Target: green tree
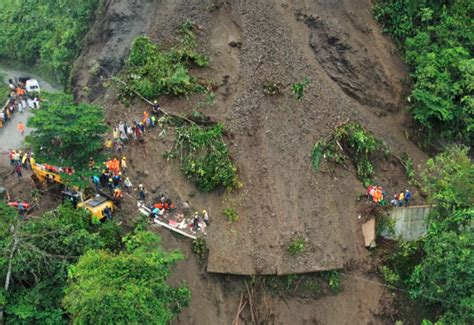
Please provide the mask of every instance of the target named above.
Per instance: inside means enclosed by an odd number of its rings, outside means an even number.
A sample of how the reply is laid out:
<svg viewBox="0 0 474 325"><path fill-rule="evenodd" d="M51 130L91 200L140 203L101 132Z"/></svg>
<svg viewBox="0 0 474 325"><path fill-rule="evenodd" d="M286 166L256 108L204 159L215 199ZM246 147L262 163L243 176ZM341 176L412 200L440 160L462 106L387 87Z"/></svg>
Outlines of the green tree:
<svg viewBox="0 0 474 325"><path fill-rule="evenodd" d="M64 166L73 166L79 169L86 167L90 157L95 156L102 147L102 137L107 130L104 119L102 110L98 107L87 104L75 104L71 95L61 94L53 94L48 96L41 110L34 111L33 115L28 122L28 126L35 129L27 138L27 142L31 145L37 160Z"/></svg>
<svg viewBox="0 0 474 325"><path fill-rule="evenodd" d="M457 209L462 209L474 206L474 166L468 155L468 148L458 146L454 146L447 149L446 151L427 161L425 170L422 174L424 189L428 194L431 202L437 205L437 209L443 215L447 215Z"/></svg>
<svg viewBox="0 0 474 325"><path fill-rule="evenodd" d="M411 287L411 293L412 297L424 300L431 305L441 309L442 313L440 320L446 324L474 324L474 233L471 229L457 226L454 230L452 225L467 220L471 223L474 219L474 209L469 209L454 212L446 222L436 222L431 225L427 236L423 244L424 258L415 268L409 280Z"/></svg>
<svg viewBox="0 0 474 325"><path fill-rule="evenodd" d="M103 250L91 250L81 257L77 264L70 268L68 286L65 291L64 306L71 315L74 324L166 324L187 305L190 297L190 291L184 286L173 288L167 284L166 279L171 273L171 267L183 257L179 252L165 253L160 245L159 239L155 234L145 231L138 231L124 239L126 250L117 254L113 254Z"/></svg>
<svg viewBox="0 0 474 325"><path fill-rule="evenodd" d="M473 95L474 75L474 60L472 56L472 45L474 41L474 34L472 30L472 14L474 10L474 3L470 1L388 0L381 0L374 8L375 17L383 24L384 31L392 34L399 43L404 51L406 61L409 66L414 83L412 91L412 112L415 119L426 132L428 140L443 139L463 141L468 145L472 144L474 133L474 99Z"/></svg>
<svg viewBox="0 0 474 325"><path fill-rule="evenodd" d="M61 301L67 278L67 270L87 249L116 247L115 238L111 236L103 237L98 229L91 225L89 221L89 215L85 210L73 208L69 206L62 206L55 210L44 214L39 218L32 218L27 221L21 220L16 211L0 203L0 271L3 289L2 294L5 313L7 323L18 324L44 323L53 324L65 323L64 312L61 307ZM115 233L119 229L115 224Z"/></svg>

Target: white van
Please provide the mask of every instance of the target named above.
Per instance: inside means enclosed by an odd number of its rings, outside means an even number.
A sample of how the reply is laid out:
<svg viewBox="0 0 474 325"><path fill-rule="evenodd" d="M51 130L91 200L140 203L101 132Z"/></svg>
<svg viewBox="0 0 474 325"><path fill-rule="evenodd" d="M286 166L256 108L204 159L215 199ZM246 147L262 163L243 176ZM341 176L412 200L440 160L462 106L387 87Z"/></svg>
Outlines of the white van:
<svg viewBox="0 0 474 325"><path fill-rule="evenodd" d="M40 92L40 88L39 83L36 79L28 79L26 82L25 87L27 92L29 93Z"/></svg>

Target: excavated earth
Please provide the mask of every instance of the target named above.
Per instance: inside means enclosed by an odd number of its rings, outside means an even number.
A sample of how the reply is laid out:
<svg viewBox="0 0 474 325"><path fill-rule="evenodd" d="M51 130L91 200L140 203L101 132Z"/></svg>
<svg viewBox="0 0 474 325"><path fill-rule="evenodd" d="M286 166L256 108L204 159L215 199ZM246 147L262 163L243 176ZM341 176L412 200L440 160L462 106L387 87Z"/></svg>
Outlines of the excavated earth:
<svg viewBox="0 0 474 325"><path fill-rule="evenodd" d="M337 125L348 120L359 122L387 144L396 156L407 151L417 166L427 158L408 138L405 126L409 121L404 107L406 70L390 41L380 31L372 16L370 0L338 0L316 1L295 0L211 1L194 0L143 1L107 0L85 41L83 52L75 64L73 81L76 98L98 102L105 107L109 124L138 119L150 107L138 100L127 108L117 101L117 90L113 87L105 88L102 81L121 70L133 38L146 34L158 43L169 44L177 39L179 26L188 19L198 26L198 40L212 61L208 68L192 71L196 75L217 85L215 104L199 109L213 121L224 122L226 139L244 187L226 195L223 190L208 194L201 193L180 173L178 161L166 161L162 154L173 145L173 129L155 130L147 134L145 145L125 147L125 153L130 159L132 181L141 182L153 193L167 193L177 201L188 201L193 208L210 210L211 220L207 241L210 252L206 272L200 268L190 250L190 244L160 229L165 247L182 249L187 257L179 266L171 281L186 281L193 292L191 304L175 322L185 324L227 324L232 322L238 306L240 292L231 286L227 277L208 273L251 275L303 273L346 268L342 281L344 292L314 301L288 297L271 297L273 321L267 322L278 324L367 324L384 323L382 297L388 293L378 283L369 254L363 245L356 197L365 191L352 168L333 168L324 162L319 173L312 172L310 161L311 149L316 141L326 138ZM376 180L390 192L407 187L402 167L396 158L377 163ZM187 99L161 97L159 101L165 110L185 115L193 110L202 96L196 95ZM302 80L306 77L311 81L301 102L291 96L291 84ZM306 239L305 252L295 257L287 255L287 247L298 235ZM238 222L229 223L221 212L228 206L235 208L240 218ZM281 83L281 94L266 96L262 87L272 82ZM131 203L124 208L131 218L137 217L136 207ZM99 64L107 69L96 69Z"/></svg>

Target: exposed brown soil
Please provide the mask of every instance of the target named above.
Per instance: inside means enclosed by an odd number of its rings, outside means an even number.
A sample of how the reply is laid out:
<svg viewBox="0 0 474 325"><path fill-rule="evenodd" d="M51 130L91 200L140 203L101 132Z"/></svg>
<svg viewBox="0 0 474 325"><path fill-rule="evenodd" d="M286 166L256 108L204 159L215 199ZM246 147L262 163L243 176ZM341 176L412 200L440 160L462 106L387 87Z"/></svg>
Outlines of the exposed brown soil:
<svg viewBox="0 0 474 325"><path fill-rule="evenodd" d="M212 218L208 233L209 258L206 271L214 273L249 274L291 274L335 269L351 265L342 280L344 292L315 300L292 297L271 297L272 315L263 323L284 324L372 324L385 322L383 317L386 291L381 286L368 281L377 281L371 257L363 246L356 196L365 192L352 167L332 169L324 162L320 173L311 171L309 154L315 142L328 136L336 125L348 119L360 122L386 143L397 156L406 151L418 166L427 157L406 138L403 83L406 72L392 45L381 33L372 17L370 0L309 1L299 0L212 1L184 0L154 2L109 0L102 15L89 34L85 49L77 62L74 82L76 95L103 104L111 124L124 120L131 122L150 107L137 100L129 109L117 102L115 90L96 87L100 74L91 73L96 60L113 72L118 71L134 36L145 33L158 42L167 43L177 37L177 28L188 18L199 26L199 38L213 61L208 69L195 71L201 78L213 80L218 86L215 105L201 110L213 120L225 122L226 138L244 186L227 196L221 190L210 194L199 193L180 171L177 161L166 161L161 154L172 147L173 133L169 128L161 138L156 130L146 135L146 145L126 147L125 154L129 157L133 182L141 182L156 193L166 192L176 200L188 200L195 209L207 208ZM160 229L166 247L182 249L188 259L179 265L172 281L186 280L194 294L191 304L174 323L183 324L229 324L235 316L243 286L241 282L210 274L200 268L186 241L179 240ZM376 181L390 192L408 187L400 163L395 159L377 163ZM162 108L181 114L190 113L201 97L197 95L188 99L160 98ZM290 85L305 78L311 79L303 101L298 102L291 95ZM288 255L287 247L297 235L307 239L304 253L294 257ZM272 81L282 83L282 95L266 96L262 87ZM222 210L228 206L235 207L241 219L232 225L223 217ZM131 202L122 209L133 218L136 214L135 205Z"/></svg>

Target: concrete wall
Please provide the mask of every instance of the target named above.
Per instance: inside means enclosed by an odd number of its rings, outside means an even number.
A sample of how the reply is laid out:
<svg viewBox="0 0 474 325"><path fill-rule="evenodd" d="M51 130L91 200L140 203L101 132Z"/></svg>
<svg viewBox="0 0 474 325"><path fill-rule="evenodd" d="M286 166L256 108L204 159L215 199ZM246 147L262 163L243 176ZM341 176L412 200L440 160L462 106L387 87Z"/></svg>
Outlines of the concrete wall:
<svg viewBox="0 0 474 325"><path fill-rule="evenodd" d="M418 239L425 235L427 230L426 224L426 220L431 209L431 206L411 206L413 207L401 208L393 208L390 213L389 217L394 221L394 234L384 234L384 237L395 239L400 238L400 237L408 241L410 241Z"/></svg>

